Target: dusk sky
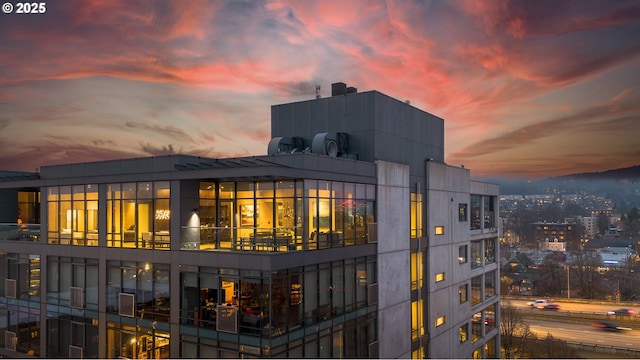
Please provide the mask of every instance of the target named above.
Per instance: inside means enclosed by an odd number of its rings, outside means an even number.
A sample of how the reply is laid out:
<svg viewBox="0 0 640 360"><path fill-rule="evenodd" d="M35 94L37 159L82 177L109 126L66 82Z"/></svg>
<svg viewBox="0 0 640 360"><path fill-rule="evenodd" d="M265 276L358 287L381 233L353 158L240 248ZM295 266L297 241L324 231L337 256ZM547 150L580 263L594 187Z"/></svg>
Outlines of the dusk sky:
<svg viewBox="0 0 640 360"><path fill-rule="evenodd" d="M330 97L331 83L344 82L360 91L376 90L445 119L445 162L470 169L473 178L496 177L535 179L572 173L601 171L640 164L640 0L468 1L213 1L45 0L45 14L0 14L0 170L32 171L44 165L183 153L217 158L265 155L270 137L270 106L315 98L315 84L321 85L321 96Z"/></svg>

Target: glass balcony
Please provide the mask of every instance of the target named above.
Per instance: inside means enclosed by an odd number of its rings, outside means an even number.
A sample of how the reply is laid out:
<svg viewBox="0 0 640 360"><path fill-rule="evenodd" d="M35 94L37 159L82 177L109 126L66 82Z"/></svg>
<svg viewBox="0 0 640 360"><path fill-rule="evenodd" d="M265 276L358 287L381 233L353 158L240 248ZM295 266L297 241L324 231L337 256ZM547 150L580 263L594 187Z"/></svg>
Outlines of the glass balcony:
<svg viewBox="0 0 640 360"><path fill-rule="evenodd" d="M40 232L41 224L27 224L5 223L0 223L0 241L6 241L4 240L15 241L29 241L36 242L40 241Z"/></svg>
<svg viewBox="0 0 640 360"><path fill-rule="evenodd" d="M194 227L182 226L181 250L217 250L240 251L251 251L272 252L295 251L301 248L301 239L296 238L294 228L251 228L209 227L205 226L199 227Z"/></svg>

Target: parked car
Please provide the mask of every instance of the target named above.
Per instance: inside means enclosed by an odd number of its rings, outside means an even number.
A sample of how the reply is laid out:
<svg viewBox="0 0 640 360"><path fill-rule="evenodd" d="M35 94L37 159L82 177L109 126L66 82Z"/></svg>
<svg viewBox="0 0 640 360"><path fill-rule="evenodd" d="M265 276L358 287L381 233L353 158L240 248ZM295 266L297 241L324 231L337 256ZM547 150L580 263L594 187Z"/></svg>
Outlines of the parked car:
<svg viewBox="0 0 640 360"><path fill-rule="evenodd" d="M606 321L602 321L594 323L593 322L592 326L600 328L604 330L611 331L631 330L631 328L623 327L619 326L617 323Z"/></svg>
<svg viewBox="0 0 640 360"><path fill-rule="evenodd" d="M537 300L530 302L527 303L527 305L537 308L541 308L545 306L546 304L551 303L551 301L546 299L537 299Z"/></svg>
<svg viewBox="0 0 640 360"><path fill-rule="evenodd" d="M547 303L540 309L544 310L559 311L560 309L560 305L553 303Z"/></svg>
<svg viewBox="0 0 640 360"><path fill-rule="evenodd" d="M608 315L622 315L631 316L635 315L635 310L630 308L621 308L610 311L608 311Z"/></svg>

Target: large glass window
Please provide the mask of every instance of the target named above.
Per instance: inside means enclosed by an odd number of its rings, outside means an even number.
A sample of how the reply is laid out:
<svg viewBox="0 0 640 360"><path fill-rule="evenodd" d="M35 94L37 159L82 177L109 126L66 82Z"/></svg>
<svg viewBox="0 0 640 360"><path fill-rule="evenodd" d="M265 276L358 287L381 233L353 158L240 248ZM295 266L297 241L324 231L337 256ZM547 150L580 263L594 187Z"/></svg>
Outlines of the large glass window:
<svg viewBox="0 0 640 360"><path fill-rule="evenodd" d="M92 246L98 246L98 185L83 185L51 187L47 189L47 196L48 220L47 224L48 238L49 243L69 245Z"/></svg>
<svg viewBox="0 0 640 360"><path fill-rule="evenodd" d="M482 225L481 211L482 209L482 196L478 195L471 195L470 197L471 203L470 201L471 213L471 230L481 229Z"/></svg>
<svg viewBox="0 0 640 360"><path fill-rule="evenodd" d="M352 338L359 348L347 350L343 347L335 349L336 353L364 355L370 340L375 338L375 330L368 326L375 326L375 309L368 322L366 295L367 284L375 283L375 258L362 257L341 262L325 263L299 268L291 268L273 272L244 270L239 272L231 269L185 266L181 268L180 324L184 326L218 330L219 332L234 333L256 338L282 335L306 325L330 322L332 318L344 314L355 315L356 310L364 316L360 321L345 325L342 332L335 330L332 337L338 336L342 342ZM228 309L233 309L235 318L229 328L219 322ZM302 350L302 344L288 348L291 356ZM270 355L288 351L284 348L271 351ZM365 299L360 302L358 295Z"/></svg>
<svg viewBox="0 0 640 360"><path fill-rule="evenodd" d="M114 261L107 262L107 312L113 312L126 317L136 317L153 321L169 322L170 298L169 265L144 262Z"/></svg>
<svg viewBox="0 0 640 360"><path fill-rule="evenodd" d="M491 271L485 274L485 298L489 298L495 296L496 294L495 290L496 280L496 271Z"/></svg>
<svg viewBox="0 0 640 360"><path fill-rule="evenodd" d="M484 257L483 254L482 250L483 242L481 241L472 241L471 244L471 269L474 269L482 266L482 261Z"/></svg>
<svg viewBox="0 0 640 360"><path fill-rule="evenodd" d="M108 184L107 189L107 247L122 247L156 249L168 250L170 246L170 185L168 181L129 183L119 184Z"/></svg>
<svg viewBox="0 0 640 360"><path fill-rule="evenodd" d="M474 306L482 302L482 275L478 275L480 276L473 277L471 281L471 305Z"/></svg>
<svg viewBox="0 0 640 360"><path fill-rule="evenodd" d="M495 261L495 247L496 239L494 238L484 239L484 261L485 265L487 264L494 263Z"/></svg>
<svg viewBox="0 0 640 360"><path fill-rule="evenodd" d="M168 331L161 331L154 326L148 327L138 325L136 326L107 322L107 358L113 359L117 358L140 359L164 359L169 358L170 354L169 342L170 334Z"/></svg>
<svg viewBox="0 0 640 360"><path fill-rule="evenodd" d="M472 334L471 339L472 343L476 342L477 341L481 338L482 338L482 330L483 326L482 317L482 313L483 312L479 311L475 313L474 313L472 317Z"/></svg>
<svg viewBox="0 0 640 360"><path fill-rule="evenodd" d="M5 279L0 281L0 294L5 295L9 298L27 300L39 302L40 296L40 255L34 254L0 253L0 279Z"/></svg>
<svg viewBox="0 0 640 360"><path fill-rule="evenodd" d="M189 250L214 249L227 249L245 251L279 251L312 250L334 247L339 247L367 243L368 224L375 222L374 212L375 186L360 184L312 180L283 180L277 181L228 183L201 182L199 186L199 208L195 209L182 226L181 249Z"/></svg>
<svg viewBox="0 0 640 360"><path fill-rule="evenodd" d="M92 259L50 256L47 262L48 273L47 290L47 303L62 306L78 309L98 310L98 259Z"/></svg>
<svg viewBox="0 0 640 360"><path fill-rule="evenodd" d="M485 321L485 332L488 332L492 330L496 327L495 320L495 312L497 304L494 304L488 307L487 307L484 313Z"/></svg>
<svg viewBox="0 0 640 360"><path fill-rule="evenodd" d="M483 196L484 204L484 228L487 229L491 228L495 228L495 204L498 199L494 196Z"/></svg>

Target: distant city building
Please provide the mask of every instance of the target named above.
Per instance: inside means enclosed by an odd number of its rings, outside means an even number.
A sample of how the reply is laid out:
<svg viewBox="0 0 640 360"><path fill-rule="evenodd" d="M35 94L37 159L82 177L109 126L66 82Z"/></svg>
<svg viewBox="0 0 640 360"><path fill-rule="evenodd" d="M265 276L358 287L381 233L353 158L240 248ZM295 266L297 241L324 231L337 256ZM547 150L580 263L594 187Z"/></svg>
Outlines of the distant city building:
<svg viewBox="0 0 640 360"><path fill-rule="evenodd" d="M557 238L551 239L546 238L545 240L540 243L540 248L541 250L552 251L562 252L566 251L566 242L564 241L559 241Z"/></svg>
<svg viewBox="0 0 640 360"><path fill-rule="evenodd" d="M535 240L538 244L541 250L563 251L567 250L567 241L573 238L574 230L573 224L567 223L556 223L539 222L532 224L535 228L534 235ZM560 249L562 250L555 250Z"/></svg>
<svg viewBox="0 0 640 360"><path fill-rule="evenodd" d="M627 265L628 258L637 255L637 247L635 241L616 238L597 238L586 243L584 247L586 251L594 251L599 255L602 261L601 265L606 266L618 267Z"/></svg>
<svg viewBox="0 0 640 360"><path fill-rule="evenodd" d="M611 217L614 215L614 211L616 210L610 209L592 209L591 212L591 216L596 217L601 214L603 214L607 216L607 217Z"/></svg>
<svg viewBox="0 0 640 360"><path fill-rule="evenodd" d="M585 235L589 238L593 238L598 234L598 230L597 217L593 216L589 216L587 217L580 217L574 218L576 222L581 224L585 229ZM565 219L565 222L569 222L573 219Z"/></svg>
<svg viewBox="0 0 640 360"><path fill-rule="evenodd" d="M271 107L271 135L266 156L218 159L181 155L44 166L39 173L6 174L0 180L0 320L0 355L6 357L87 358L500 358L498 185L471 180L469 169L444 164L444 120L376 91L358 92L342 83L335 83L332 96Z"/></svg>

